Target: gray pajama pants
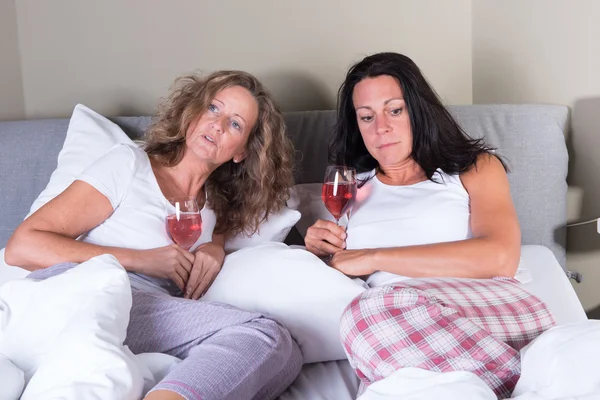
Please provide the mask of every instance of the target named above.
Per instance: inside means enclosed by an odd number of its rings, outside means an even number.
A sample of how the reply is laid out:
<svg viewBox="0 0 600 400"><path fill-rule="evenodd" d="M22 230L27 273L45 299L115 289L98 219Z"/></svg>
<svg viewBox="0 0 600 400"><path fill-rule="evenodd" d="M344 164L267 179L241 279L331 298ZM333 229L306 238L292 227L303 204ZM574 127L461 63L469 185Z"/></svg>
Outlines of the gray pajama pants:
<svg viewBox="0 0 600 400"><path fill-rule="evenodd" d="M166 390L178 393L188 400L234 400L250 399L261 400L274 399L292 383L299 373L303 363L299 348L286 329L277 322L256 313L248 312L223 304L179 298L131 274L133 301L125 343L134 354L153 352L165 353L183 359L153 390ZM33 272L27 278L43 279L62 273L78 264L66 263Z"/></svg>

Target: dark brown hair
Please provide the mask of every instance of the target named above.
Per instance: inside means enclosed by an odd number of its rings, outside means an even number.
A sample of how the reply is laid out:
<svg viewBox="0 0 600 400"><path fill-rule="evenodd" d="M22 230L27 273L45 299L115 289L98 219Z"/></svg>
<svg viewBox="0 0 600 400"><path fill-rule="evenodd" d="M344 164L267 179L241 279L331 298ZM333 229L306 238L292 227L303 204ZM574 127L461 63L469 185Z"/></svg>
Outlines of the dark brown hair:
<svg viewBox="0 0 600 400"><path fill-rule="evenodd" d="M409 116L413 139L412 158L424 171L430 181L438 168L449 174L462 173L475 165L480 154L494 154L495 149L489 146L481 139L475 139L466 134L443 104L416 64L408 57L402 54L387 52L368 56L350 68L338 92L337 123L329 148L329 158L332 163L351 166L362 172L370 171L379 167L377 160L368 152L360 133L353 101L353 94L355 86L364 79L385 76L392 76L401 87ZM502 163L506 169L504 161L498 157Z"/></svg>

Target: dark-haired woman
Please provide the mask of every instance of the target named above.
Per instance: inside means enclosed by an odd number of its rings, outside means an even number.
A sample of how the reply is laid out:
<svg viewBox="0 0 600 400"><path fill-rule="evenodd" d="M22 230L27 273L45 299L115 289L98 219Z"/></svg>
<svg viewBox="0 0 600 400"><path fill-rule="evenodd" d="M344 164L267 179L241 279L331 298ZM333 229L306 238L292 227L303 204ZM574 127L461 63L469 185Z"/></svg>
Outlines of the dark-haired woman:
<svg viewBox="0 0 600 400"><path fill-rule="evenodd" d="M320 256L332 255L330 265L348 275L365 277L371 288L350 303L341 320L341 335L349 359L364 386L386 377L401 368L414 367L440 372L460 370L475 373L499 396L509 397L520 375L519 350L555 323L544 303L521 287L514 278L520 258L520 228L511 197L505 166L489 146L466 135L445 108L416 65L410 58L396 53L380 53L368 57L351 67L339 92L337 126L330 150L330 161L356 168L360 179L360 186L347 230L329 221L318 221L308 231L305 240L308 250Z"/></svg>

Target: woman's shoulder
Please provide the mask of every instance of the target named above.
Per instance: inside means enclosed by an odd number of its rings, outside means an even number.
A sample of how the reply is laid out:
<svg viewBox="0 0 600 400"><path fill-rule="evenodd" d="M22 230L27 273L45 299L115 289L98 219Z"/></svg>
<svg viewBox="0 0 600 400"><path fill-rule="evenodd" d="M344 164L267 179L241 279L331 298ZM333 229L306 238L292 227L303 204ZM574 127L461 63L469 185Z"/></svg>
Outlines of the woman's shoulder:
<svg viewBox="0 0 600 400"><path fill-rule="evenodd" d="M497 155L493 153L486 152L478 155L476 160L474 164L469 168L465 171L461 173L461 177L467 175L472 175L485 174L496 171L501 171L506 172L505 168L503 163Z"/></svg>
<svg viewBox="0 0 600 400"><path fill-rule="evenodd" d="M473 166L466 171L460 174L460 179L468 191L471 186L487 186L487 184L506 179L506 175L507 175L505 167L501 160L495 154L489 153L483 153L478 156L476 161Z"/></svg>

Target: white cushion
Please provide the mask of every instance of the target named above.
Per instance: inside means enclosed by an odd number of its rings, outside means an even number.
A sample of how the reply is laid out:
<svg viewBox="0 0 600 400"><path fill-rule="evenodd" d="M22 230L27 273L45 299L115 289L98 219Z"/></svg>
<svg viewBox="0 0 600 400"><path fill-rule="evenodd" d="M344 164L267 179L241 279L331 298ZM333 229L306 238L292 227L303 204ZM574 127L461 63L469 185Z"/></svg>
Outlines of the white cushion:
<svg viewBox="0 0 600 400"><path fill-rule="evenodd" d="M63 191L78 177L83 170L118 143L124 143L135 145L120 127L108 119L79 103L75 108L71 117L65 141L59 154L57 168L52 174L46 187L34 202L27 217ZM285 207L279 212L271 214L266 221L259 226L259 231L249 237L242 233L228 239L225 251L230 252L249 246L268 241L284 241L291 229L300 217L300 213L293 209Z"/></svg>
<svg viewBox="0 0 600 400"><path fill-rule="evenodd" d="M5 283L13 280L23 278L29 274L29 271L26 270L19 267L12 266L7 264L4 259L5 247L0 250L0 287Z"/></svg>
<svg viewBox="0 0 600 400"><path fill-rule="evenodd" d="M143 395L145 395L167 376L181 360L173 356L161 353L140 353L135 356L138 366L144 375L144 386Z"/></svg>
<svg viewBox="0 0 600 400"><path fill-rule="evenodd" d="M270 214L267 220L261 223L257 232L249 236L243 233L240 233L228 239L225 244L225 250L227 254L244 248L253 246L267 242L283 242L286 238L291 230L301 217L301 213L295 209L291 208L293 207L288 201L288 206L282 208L279 212Z"/></svg>
<svg viewBox="0 0 600 400"><path fill-rule="evenodd" d="M10 359L1 354L0 355L0 400L17 400L19 399L24 387L24 373L12 363Z"/></svg>
<svg viewBox="0 0 600 400"><path fill-rule="evenodd" d="M78 103L75 107L70 120L65 141L58 157L57 167L53 172L47 186L33 203L27 216L32 214L49 201L65 190L77 177L87 167L118 143L126 143L134 146L134 143L118 125L83 105Z"/></svg>
<svg viewBox="0 0 600 400"><path fill-rule="evenodd" d="M369 386L365 392L358 400L430 400L434 399L455 400L496 400L497 396L480 378L471 372L457 371L442 373L416 368L403 368L393 373L384 379L378 381Z"/></svg>
<svg viewBox="0 0 600 400"><path fill-rule="evenodd" d="M28 279L14 280L0 287L0 353L5 355L21 370L25 372L26 387L21 400L47 398L76 399L137 399L141 396L144 382L143 375L133 354L122 344L125 338L131 304L131 291L127 274L113 256L102 255L62 274L40 281Z"/></svg>
<svg viewBox="0 0 600 400"><path fill-rule="evenodd" d="M277 319L286 326L300 347L306 363L343 359L346 358L340 339L339 330L339 321L344 309L351 300L364 291L364 287L334 269L329 267L313 254L301 249L293 249L283 244L271 242L240 250L226 257L223 268L202 300L227 303L245 310L259 312Z"/></svg>
<svg viewBox="0 0 600 400"><path fill-rule="evenodd" d="M600 398L600 377L597 367L600 356L600 320L590 320L553 327L542 334L527 346L521 350L521 361L522 367L521 376L513 393L513 397L517 397L529 393L535 393L542 398L553 399L578 398L581 396L594 394Z"/></svg>

